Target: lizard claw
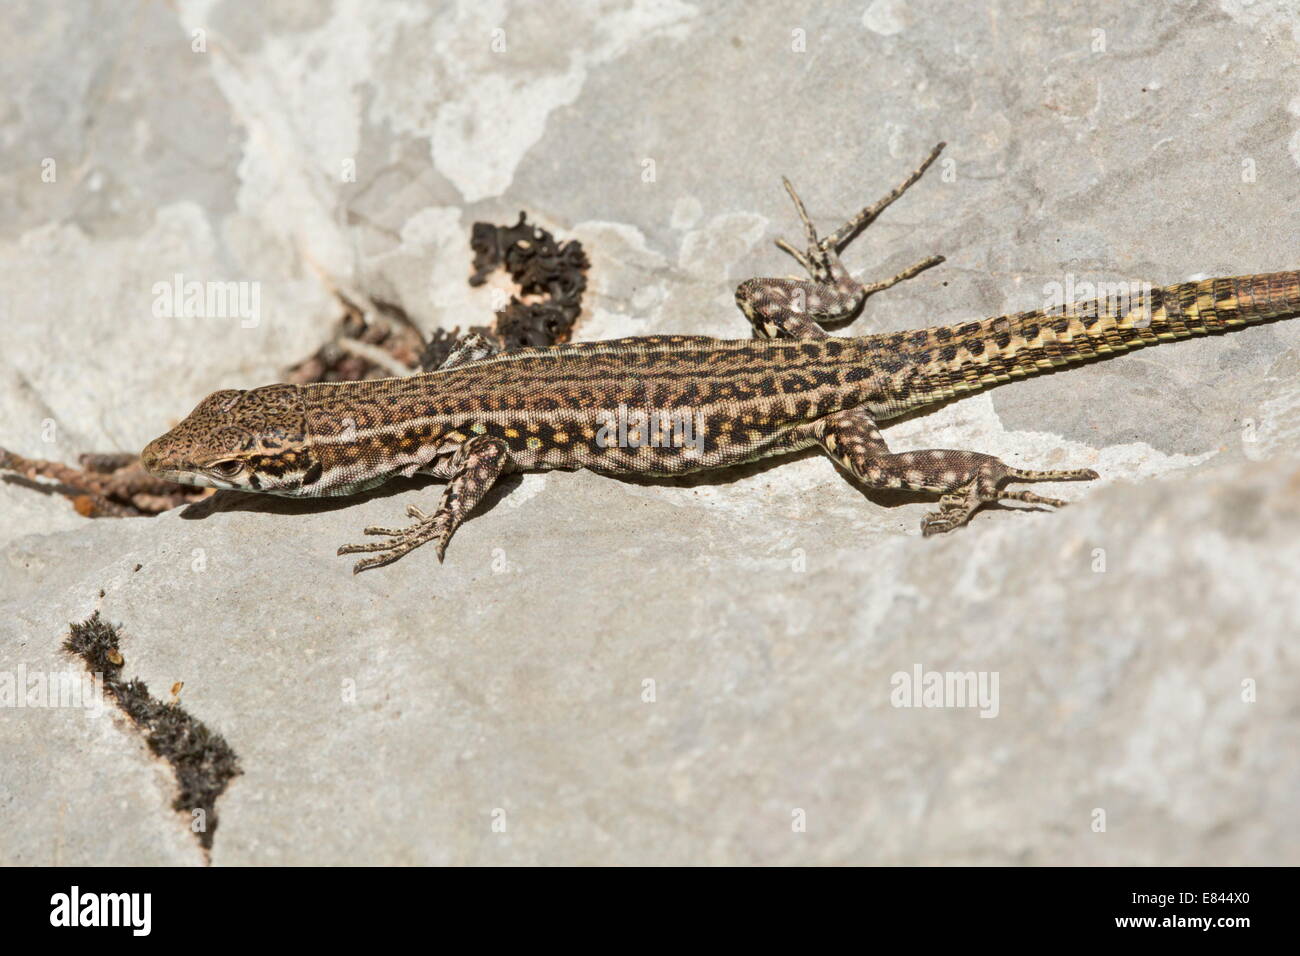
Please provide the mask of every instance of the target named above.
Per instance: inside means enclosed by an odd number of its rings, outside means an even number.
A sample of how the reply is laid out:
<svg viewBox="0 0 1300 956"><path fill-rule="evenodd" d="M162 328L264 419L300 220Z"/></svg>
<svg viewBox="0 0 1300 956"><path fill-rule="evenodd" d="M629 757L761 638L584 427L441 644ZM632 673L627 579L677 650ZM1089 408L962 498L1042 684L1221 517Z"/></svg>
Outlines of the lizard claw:
<svg viewBox="0 0 1300 956"><path fill-rule="evenodd" d="M929 513L924 516L921 525L922 534L926 537L950 531L964 522L968 516L966 509L959 507L943 507L938 510Z"/></svg>
<svg viewBox="0 0 1300 956"><path fill-rule="evenodd" d="M387 536L395 540L351 544L340 546L336 553L340 555L358 553L376 553L375 557L360 560L353 567L354 574L362 571L392 563L428 541L437 539L436 552L441 563L452 532L450 512L439 511L431 516L412 504L407 509L408 515L417 519L417 523L402 529L371 527L363 529L366 534Z"/></svg>
<svg viewBox="0 0 1300 956"><path fill-rule="evenodd" d="M921 522L922 535L927 537L952 530L966 523L974 512L982 505L998 501L1011 500L1037 505L1058 508L1064 507L1070 502L1025 491L1000 490L996 485L982 489L978 481L973 481L944 495L940 500L938 510L928 513ZM1001 477L1019 481L1059 481L1094 480L1099 476L1093 469L1042 471L1015 469L1002 465Z"/></svg>
<svg viewBox="0 0 1300 956"><path fill-rule="evenodd" d="M436 511L431 515L413 504L406 507L406 514L416 521L405 529L366 528L364 533L388 536L393 540L359 545L344 545L337 554L377 552L376 556L359 561L354 567L354 573L393 562L421 545L433 541L439 562L443 561L448 544L455 531L509 463L509 449L503 440L481 435L470 439L455 452L451 480Z"/></svg>

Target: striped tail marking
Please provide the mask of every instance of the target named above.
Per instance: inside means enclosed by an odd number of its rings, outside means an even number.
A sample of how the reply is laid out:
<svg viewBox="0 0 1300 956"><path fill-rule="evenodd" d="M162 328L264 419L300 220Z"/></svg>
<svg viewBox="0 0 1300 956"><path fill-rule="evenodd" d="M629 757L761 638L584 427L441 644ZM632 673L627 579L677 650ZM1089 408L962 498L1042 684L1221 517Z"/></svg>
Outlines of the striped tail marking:
<svg viewBox="0 0 1300 956"><path fill-rule="evenodd" d="M926 405L1015 379L1164 342L1200 335L1219 333L1277 317L1300 314L1300 271L1208 279L1158 288L1134 300L1092 300L1057 310L1017 313L964 324L927 329L926 346L902 357L914 361L925 388L918 390Z"/></svg>

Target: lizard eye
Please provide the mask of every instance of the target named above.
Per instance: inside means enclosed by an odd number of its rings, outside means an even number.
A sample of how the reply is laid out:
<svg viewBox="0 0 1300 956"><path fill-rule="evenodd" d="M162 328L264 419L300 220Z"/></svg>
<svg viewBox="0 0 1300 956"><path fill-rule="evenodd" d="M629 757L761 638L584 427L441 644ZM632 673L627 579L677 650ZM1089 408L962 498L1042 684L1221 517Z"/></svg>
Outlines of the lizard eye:
<svg viewBox="0 0 1300 956"><path fill-rule="evenodd" d="M243 470L244 464L241 460L233 459L216 462L209 468L218 475L224 478L234 478Z"/></svg>

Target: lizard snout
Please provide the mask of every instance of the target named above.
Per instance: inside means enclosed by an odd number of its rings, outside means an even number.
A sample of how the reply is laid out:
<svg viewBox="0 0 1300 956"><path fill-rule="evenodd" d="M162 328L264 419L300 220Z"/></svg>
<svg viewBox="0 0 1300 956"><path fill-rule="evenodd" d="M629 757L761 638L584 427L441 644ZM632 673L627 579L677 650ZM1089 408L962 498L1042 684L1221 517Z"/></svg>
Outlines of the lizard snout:
<svg viewBox="0 0 1300 956"><path fill-rule="evenodd" d="M162 443L165 435L148 443L140 454L140 462L146 470L155 474L162 466L164 459Z"/></svg>

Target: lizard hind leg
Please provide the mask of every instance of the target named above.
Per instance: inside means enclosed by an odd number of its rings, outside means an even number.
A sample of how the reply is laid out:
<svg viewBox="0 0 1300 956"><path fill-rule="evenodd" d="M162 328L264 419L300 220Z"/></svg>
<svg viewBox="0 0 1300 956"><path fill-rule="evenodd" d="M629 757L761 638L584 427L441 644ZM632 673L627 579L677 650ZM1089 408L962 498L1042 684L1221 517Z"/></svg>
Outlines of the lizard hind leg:
<svg viewBox="0 0 1300 956"><path fill-rule="evenodd" d="M946 449L935 449L896 453L890 451L871 416L863 409L850 409L819 420L812 428L812 438L860 483L876 489L906 489L940 494L939 508L924 517L921 525L924 536L950 531L965 524L981 506L1006 499L1061 508L1068 502L1023 491L1013 491L1001 487L1009 481L1065 481L1097 479L1097 473L1089 469L1034 471L1013 468L995 457L975 452Z"/></svg>
<svg viewBox="0 0 1300 956"><path fill-rule="evenodd" d="M840 252L868 225L921 178L946 146L946 142L940 142L931 151L923 162L915 169L897 186L878 201L865 207L847 221L833 233L820 241L820 246Z"/></svg>
<svg viewBox="0 0 1300 956"><path fill-rule="evenodd" d="M861 283L850 275L840 259L840 253L850 241L916 182L937 157L946 144L940 143L917 169L882 199L863 209L829 236L819 238L815 227L800 197L789 180L783 177L784 186L794 204L804 229L807 250L802 252L784 239L777 239L776 245L790 255L806 270L810 278L755 278L742 283L736 290L737 303L761 337L825 338L827 334L820 322L838 323L849 320L860 310L866 298L906 280L944 261L943 256L929 256L889 278L873 283Z"/></svg>
<svg viewBox="0 0 1300 956"><path fill-rule="evenodd" d="M997 458L972 452L937 451L910 453L923 456L929 455L935 467L958 466L946 470L940 479L947 479L951 473L957 481L966 481L942 496L938 509L926 515L921 522L922 534L927 537L950 531L967 523L976 511L984 505L1006 500L1058 508L1067 506L1068 502L1022 490L1009 490L1001 486L1008 481L1058 481L1093 480L1099 477L1095 471L1088 469L1049 471L1029 471L1012 468Z"/></svg>
<svg viewBox="0 0 1300 956"><path fill-rule="evenodd" d="M1099 477L1095 471L1088 469L1049 471L1030 471L1013 468L995 457L971 452L935 450L927 452L905 453L914 456L929 456L932 470L944 469L939 482L946 483L949 478L962 483L943 494L937 510L926 515L921 522L922 534L927 537L950 531L967 523L976 511L984 505L1007 500L1058 508L1067 506L1068 502L1022 490L1010 490L1001 486L1010 481L1060 481L1093 480Z"/></svg>

